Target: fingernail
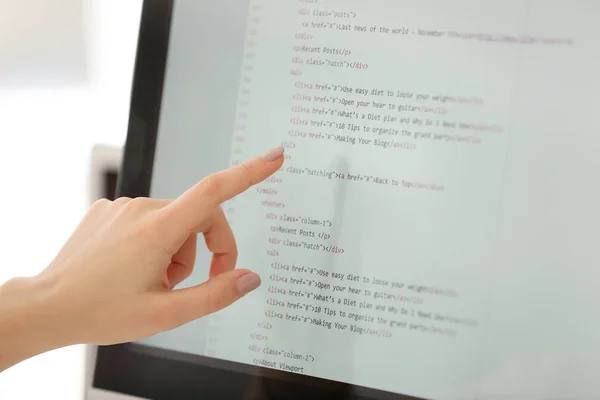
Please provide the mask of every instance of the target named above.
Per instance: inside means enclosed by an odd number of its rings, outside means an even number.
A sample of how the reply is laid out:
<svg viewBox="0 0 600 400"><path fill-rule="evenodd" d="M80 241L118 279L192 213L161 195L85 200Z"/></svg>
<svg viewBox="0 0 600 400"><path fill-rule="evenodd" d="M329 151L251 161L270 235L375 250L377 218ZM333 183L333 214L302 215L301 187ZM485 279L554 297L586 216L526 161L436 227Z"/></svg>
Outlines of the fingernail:
<svg viewBox="0 0 600 400"><path fill-rule="evenodd" d="M258 288L261 284L261 278L256 274L251 272L244 275L237 279L237 286L238 294L241 296L245 295L253 291Z"/></svg>
<svg viewBox="0 0 600 400"><path fill-rule="evenodd" d="M278 147L266 153L263 157L266 161L274 161L281 157L282 156L284 152L284 148L282 147Z"/></svg>

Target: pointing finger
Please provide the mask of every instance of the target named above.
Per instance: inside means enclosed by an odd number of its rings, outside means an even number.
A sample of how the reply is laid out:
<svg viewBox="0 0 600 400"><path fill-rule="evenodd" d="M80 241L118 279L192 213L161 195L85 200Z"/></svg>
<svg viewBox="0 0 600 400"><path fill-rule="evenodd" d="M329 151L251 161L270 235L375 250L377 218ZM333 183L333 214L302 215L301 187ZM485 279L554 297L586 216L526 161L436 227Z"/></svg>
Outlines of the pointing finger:
<svg viewBox="0 0 600 400"><path fill-rule="evenodd" d="M242 193L251 187L263 181L276 172L283 163L283 148L276 148L263 156L255 158L240 165L209 175L163 209L168 216L168 220L190 232L196 231L206 218L213 214L214 210L224 202Z"/></svg>

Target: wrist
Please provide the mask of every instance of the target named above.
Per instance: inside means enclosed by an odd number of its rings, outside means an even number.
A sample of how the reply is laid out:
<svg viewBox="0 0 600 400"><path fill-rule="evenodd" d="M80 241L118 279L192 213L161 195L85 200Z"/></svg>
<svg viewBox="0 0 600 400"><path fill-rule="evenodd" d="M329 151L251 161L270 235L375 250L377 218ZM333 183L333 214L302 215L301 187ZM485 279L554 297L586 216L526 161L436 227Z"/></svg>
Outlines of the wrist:
<svg viewBox="0 0 600 400"><path fill-rule="evenodd" d="M40 277L13 279L0 286L0 371L45 352L69 345L61 331L64 327L64 316L57 315L57 310L52 306L55 302L55 285Z"/></svg>

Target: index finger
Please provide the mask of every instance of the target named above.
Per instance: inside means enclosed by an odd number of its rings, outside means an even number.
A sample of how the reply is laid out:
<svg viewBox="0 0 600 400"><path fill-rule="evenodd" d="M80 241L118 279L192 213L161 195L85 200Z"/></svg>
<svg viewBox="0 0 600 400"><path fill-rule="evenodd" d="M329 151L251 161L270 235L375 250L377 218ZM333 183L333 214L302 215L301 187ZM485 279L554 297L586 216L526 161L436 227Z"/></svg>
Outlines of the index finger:
<svg viewBox="0 0 600 400"><path fill-rule="evenodd" d="M263 181L273 174L282 166L284 149L279 147L260 157L255 158L242 164L207 176L166 207L164 211L170 214L169 218L179 224L184 224L190 231L197 227L214 212L215 208L220 206L224 202L242 193L251 187Z"/></svg>

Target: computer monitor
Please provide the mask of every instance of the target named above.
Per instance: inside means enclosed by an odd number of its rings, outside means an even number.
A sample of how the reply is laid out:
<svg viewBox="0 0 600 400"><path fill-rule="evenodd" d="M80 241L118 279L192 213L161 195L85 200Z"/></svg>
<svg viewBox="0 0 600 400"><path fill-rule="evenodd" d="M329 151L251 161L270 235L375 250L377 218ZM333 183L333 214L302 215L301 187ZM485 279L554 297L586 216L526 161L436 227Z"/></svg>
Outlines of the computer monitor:
<svg viewBox="0 0 600 400"><path fill-rule="evenodd" d="M221 312L139 342L98 348L93 385L98 390L149 399L584 399L600 397L600 320L595 309L600 302L599 242L600 210L600 122L595 116L600 100L600 53L598 49L600 3L581 0L510 1L454 0L384 1L180 0L144 2L128 132L119 195L174 198L208 174L240 163L281 144L287 148L284 166L271 178L224 205L240 251L238 267L255 270L264 278L261 288ZM201 241L193 275L184 286L206 281L210 256Z"/></svg>

